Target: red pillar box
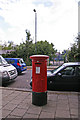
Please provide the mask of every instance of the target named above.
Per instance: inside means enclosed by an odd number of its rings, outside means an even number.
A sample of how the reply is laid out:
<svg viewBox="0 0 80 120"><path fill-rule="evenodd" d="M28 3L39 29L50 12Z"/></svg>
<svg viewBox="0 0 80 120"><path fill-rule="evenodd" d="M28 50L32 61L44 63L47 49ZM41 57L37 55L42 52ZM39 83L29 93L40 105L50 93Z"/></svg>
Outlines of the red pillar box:
<svg viewBox="0 0 80 120"><path fill-rule="evenodd" d="M29 57L32 59L32 104L40 106L47 104L47 60L49 57L50 56L42 55L34 55Z"/></svg>

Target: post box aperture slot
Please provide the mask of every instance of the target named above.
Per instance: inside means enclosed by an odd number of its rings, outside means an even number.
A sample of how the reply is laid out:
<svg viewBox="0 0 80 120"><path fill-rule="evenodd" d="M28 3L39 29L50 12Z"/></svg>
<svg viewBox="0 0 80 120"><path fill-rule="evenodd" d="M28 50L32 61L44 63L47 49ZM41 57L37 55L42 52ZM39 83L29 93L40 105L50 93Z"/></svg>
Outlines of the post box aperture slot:
<svg viewBox="0 0 80 120"><path fill-rule="evenodd" d="M34 63L37 64L42 64L40 63Z"/></svg>

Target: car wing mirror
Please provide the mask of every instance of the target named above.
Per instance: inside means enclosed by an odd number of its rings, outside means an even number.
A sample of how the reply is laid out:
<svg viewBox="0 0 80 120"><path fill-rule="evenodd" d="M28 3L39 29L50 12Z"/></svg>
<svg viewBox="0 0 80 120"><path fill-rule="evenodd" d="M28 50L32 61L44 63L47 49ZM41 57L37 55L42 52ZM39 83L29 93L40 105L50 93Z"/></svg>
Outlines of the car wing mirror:
<svg viewBox="0 0 80 120"><path fill-rule="evenodd" d="M62 74L60 73L58 73L58 76L62 76Z"/></svg>

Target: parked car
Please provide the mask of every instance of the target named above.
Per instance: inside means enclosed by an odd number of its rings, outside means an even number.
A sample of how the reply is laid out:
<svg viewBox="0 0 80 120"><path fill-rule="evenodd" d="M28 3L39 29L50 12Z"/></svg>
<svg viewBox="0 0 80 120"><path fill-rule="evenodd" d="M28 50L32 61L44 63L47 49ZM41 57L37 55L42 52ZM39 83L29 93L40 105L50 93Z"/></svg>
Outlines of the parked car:
<svg viewBox="0 0 80 120"><path fill-rule="evenodd" d="M22 73L22 72L27 70L27 67L25 63L22 58L5 58L5 59L8 63L14 65L12 66L16 67L18 74Z"/></svg>
<svg viewBox="0 0 80 120"><path fill-rule="evenodd" d="M6 60L0 55L0 85L1 85L10 81L11 81L17 77L17 72L16 68L12 65L8 64Z"/></svg>
<svg viewBox="0 0 80 120"><path fill-rule="evenodd" d="M49 71L47 71L47 89L52 90L69 90L80 91L79 87L80 85L80 62L70 62L68 63L64 63L64 64L60 66L56 69ZM32 86L32 78L30 82L31 88Z"/></svg>

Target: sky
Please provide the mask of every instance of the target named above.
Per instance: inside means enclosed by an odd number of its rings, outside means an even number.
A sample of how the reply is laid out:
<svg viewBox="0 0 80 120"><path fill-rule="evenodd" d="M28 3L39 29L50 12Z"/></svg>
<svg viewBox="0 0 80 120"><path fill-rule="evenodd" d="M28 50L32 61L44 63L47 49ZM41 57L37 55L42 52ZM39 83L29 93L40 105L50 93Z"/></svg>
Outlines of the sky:
<svg viewBox="0 0 80 120"><path fill-rule="evenodd" d="M41 41L41 40L45 41L46 39L49 43L53 43L54 44L54 48L58 50L58 51L62 51L71 47L71 43L72 45L75 41L75 37L77 36L78 32L78 0L0 0L0 44L8 41L13 41L15 45L16 44L19 44L26 40L26 34L25 29L29 30L31 34L31 38L33 39L33 42L35 42L35 14L33 10L34 9L36 9L37 17L37 41Z"/></svg>

